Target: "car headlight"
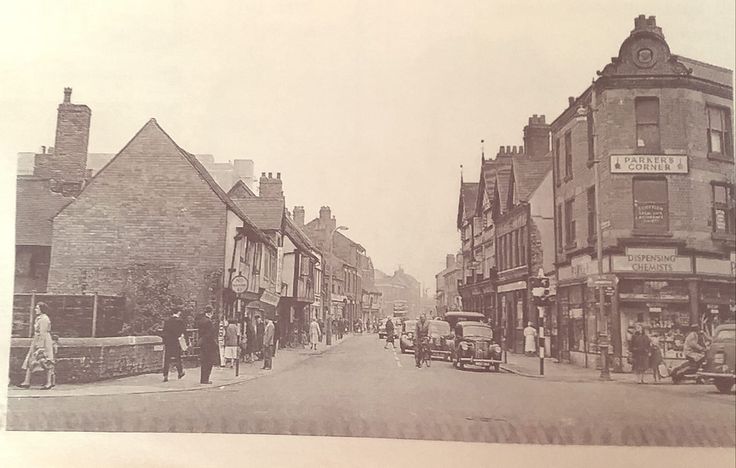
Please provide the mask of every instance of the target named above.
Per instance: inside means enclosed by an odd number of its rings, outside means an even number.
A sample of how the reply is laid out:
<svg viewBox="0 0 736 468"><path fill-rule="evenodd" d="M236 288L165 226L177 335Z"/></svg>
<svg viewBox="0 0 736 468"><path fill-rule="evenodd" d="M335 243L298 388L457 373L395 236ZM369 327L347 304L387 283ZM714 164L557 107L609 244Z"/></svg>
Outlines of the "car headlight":
<svg viewBox="0 0 736 468"><path fill-rule="evenodd" d="M502 350L501 351L501 347L497 344L496 344L494 345L493 345L492 349L495 353L500 354Z"/></svg>
<svg viewBox="0 0 736 468"><path fill-rule="evenodd" d="M461 342L460 344L460 348L464 351L468 350L468 344L465 342Z"/></svg>
<svg viewBox="0 0 736 468"><path fill-rule="evenodd" d="M716 353L713 359L714 363L719 364L723 364L725 361L725 354L723 353Z"/></svg>

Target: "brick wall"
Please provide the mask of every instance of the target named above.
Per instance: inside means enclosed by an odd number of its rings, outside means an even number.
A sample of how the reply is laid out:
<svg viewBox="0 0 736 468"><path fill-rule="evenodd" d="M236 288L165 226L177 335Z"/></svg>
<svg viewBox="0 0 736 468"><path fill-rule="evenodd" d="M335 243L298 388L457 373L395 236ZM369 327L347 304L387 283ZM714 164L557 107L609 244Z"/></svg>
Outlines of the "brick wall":
<svg viewBox="0 0 736 468"><path fill-rule="evenodd" d="M60 338L56 358L56 375L58 384L83 383L161 371L163 363L163 345L160 337L150 336L103 338ZM9 383L16 384L22 382L25 372L21 367L29 348L31 339L25 338L15 338L11 340L9 371ZM44 373L33 374L33 385L43 383Z"/></svg>
<svg viewBox="0 0 736 468"><path fill-rule="evenodd" d="M110 164L94 178L78 198L55 218L48 291L56 293L75 294L86 292L129 296L131 305L136 303L132 293L136 282L147 276L168 278L174 294L202 306L218 295L213 280L219 283L224 263L226 207L155 122L151 120Z"/></svg>
<svg viewBox="0 0 736 468"><path fill-rule="evenodd" d="M612 227L603 232L604 248L617 244L618 238L631 236L634 222L632 183L634 174L610 174L610 154L635 154L635 141L636 135L634 101L637 96L659 97L661 154L687 154L689 158L689 174L666 174L669 203L669 230L676 239L685 240L688 248L706 252L720 252L720 243L711 239L711 181L735 181L734 164L709 159L707 153L706 118L705 103L733 108L728 100L690 89L610 89L598 94L595 132L596 136L596 154L603 162L599 165L601 205L601 220L610 222ZM585 119L557 122L552 138L560 138L560 168L564 179L564 135L569 129L572 133L573 179L556 187L555 205L564 204L564 200L574 197L574 218L576 222L577 249L588 246L587 189L594 184L593 168L588 168L588 134Z"/></svg>

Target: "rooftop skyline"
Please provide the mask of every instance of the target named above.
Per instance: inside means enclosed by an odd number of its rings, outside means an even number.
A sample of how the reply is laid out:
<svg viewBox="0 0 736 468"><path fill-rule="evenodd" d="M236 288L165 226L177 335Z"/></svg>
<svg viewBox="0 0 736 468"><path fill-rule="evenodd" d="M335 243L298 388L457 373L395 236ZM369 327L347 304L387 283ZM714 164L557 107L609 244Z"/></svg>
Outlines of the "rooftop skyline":
<svg viewBox="0 0 736 468"><path fill-rule="evenodd" d="M549 123L565 109L568 96L578 96L617 52L638 14L655 15L674 54L734 69L733 5L726 1L708 2L709 8L690 2L594 2L565 3L566 15L560 14L561 2L401 2L340 2L293 2L288 10L271 3L227 3L216 7L176 2L83 5L72 8L52 2L11 6L13 20L0 28L5 44L18 44L0 57L4 81L1 101L6 119L0 150L4 188L13 194L16 154L53 145L57 103L65 86L74 87L73 102L86 104L93 109L89 153L118 152L149 118L156 118L179 144L190 152L213 154L218 163L239 158L254 159L257 177L261 172L282 172L287 207L305 206L307 220L317 216L320 206L330 205L339 223L350 227L349 237L364 246L377 268L390 273L400 266L432 290L435 274L444 268L445 254L456 252L460 245L455 223L461 164L466 182L478 182L482 138L489 156L501 145L522 145L522 128L532 114L545 114ZM13 220L12 206L3 206L3 216ZM2 238L13 239L11 222Z"/></svg>

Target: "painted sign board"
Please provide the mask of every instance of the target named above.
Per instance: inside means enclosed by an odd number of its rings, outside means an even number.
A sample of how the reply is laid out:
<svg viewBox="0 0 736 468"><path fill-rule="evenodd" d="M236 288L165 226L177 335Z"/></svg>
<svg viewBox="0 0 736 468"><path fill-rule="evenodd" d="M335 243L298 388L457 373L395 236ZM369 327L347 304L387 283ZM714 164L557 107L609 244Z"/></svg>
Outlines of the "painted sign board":
<svg viewBox="0 0 736 468"><path fill-rule="evenodd" d="M626 248L626 255L613 256L612 261L613 271L620 272L649 273L692 273L692 265L691 258L686 256L677 256L676 249L662 248Z"/></svg>
<svg viewBox="0 0 736 468"><path fill-rule="evenodd" d="M689 170L687 155L617 155L615 154L610 156L610 172L616 174L687 174Z"/></svg>

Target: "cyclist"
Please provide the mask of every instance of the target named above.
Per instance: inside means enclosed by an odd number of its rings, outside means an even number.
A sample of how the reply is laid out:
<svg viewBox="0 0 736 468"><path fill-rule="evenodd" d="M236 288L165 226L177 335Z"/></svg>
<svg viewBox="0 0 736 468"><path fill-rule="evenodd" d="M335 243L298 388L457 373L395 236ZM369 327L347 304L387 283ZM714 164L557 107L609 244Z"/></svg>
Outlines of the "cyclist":
<svg viewBox="0 0 736 468"><path fill-rule="evenodd" d="M424 313L422 314L416 324L414 338L414 343L416 367L420 368L424 352L429 353L429 324Z"/></svg>

